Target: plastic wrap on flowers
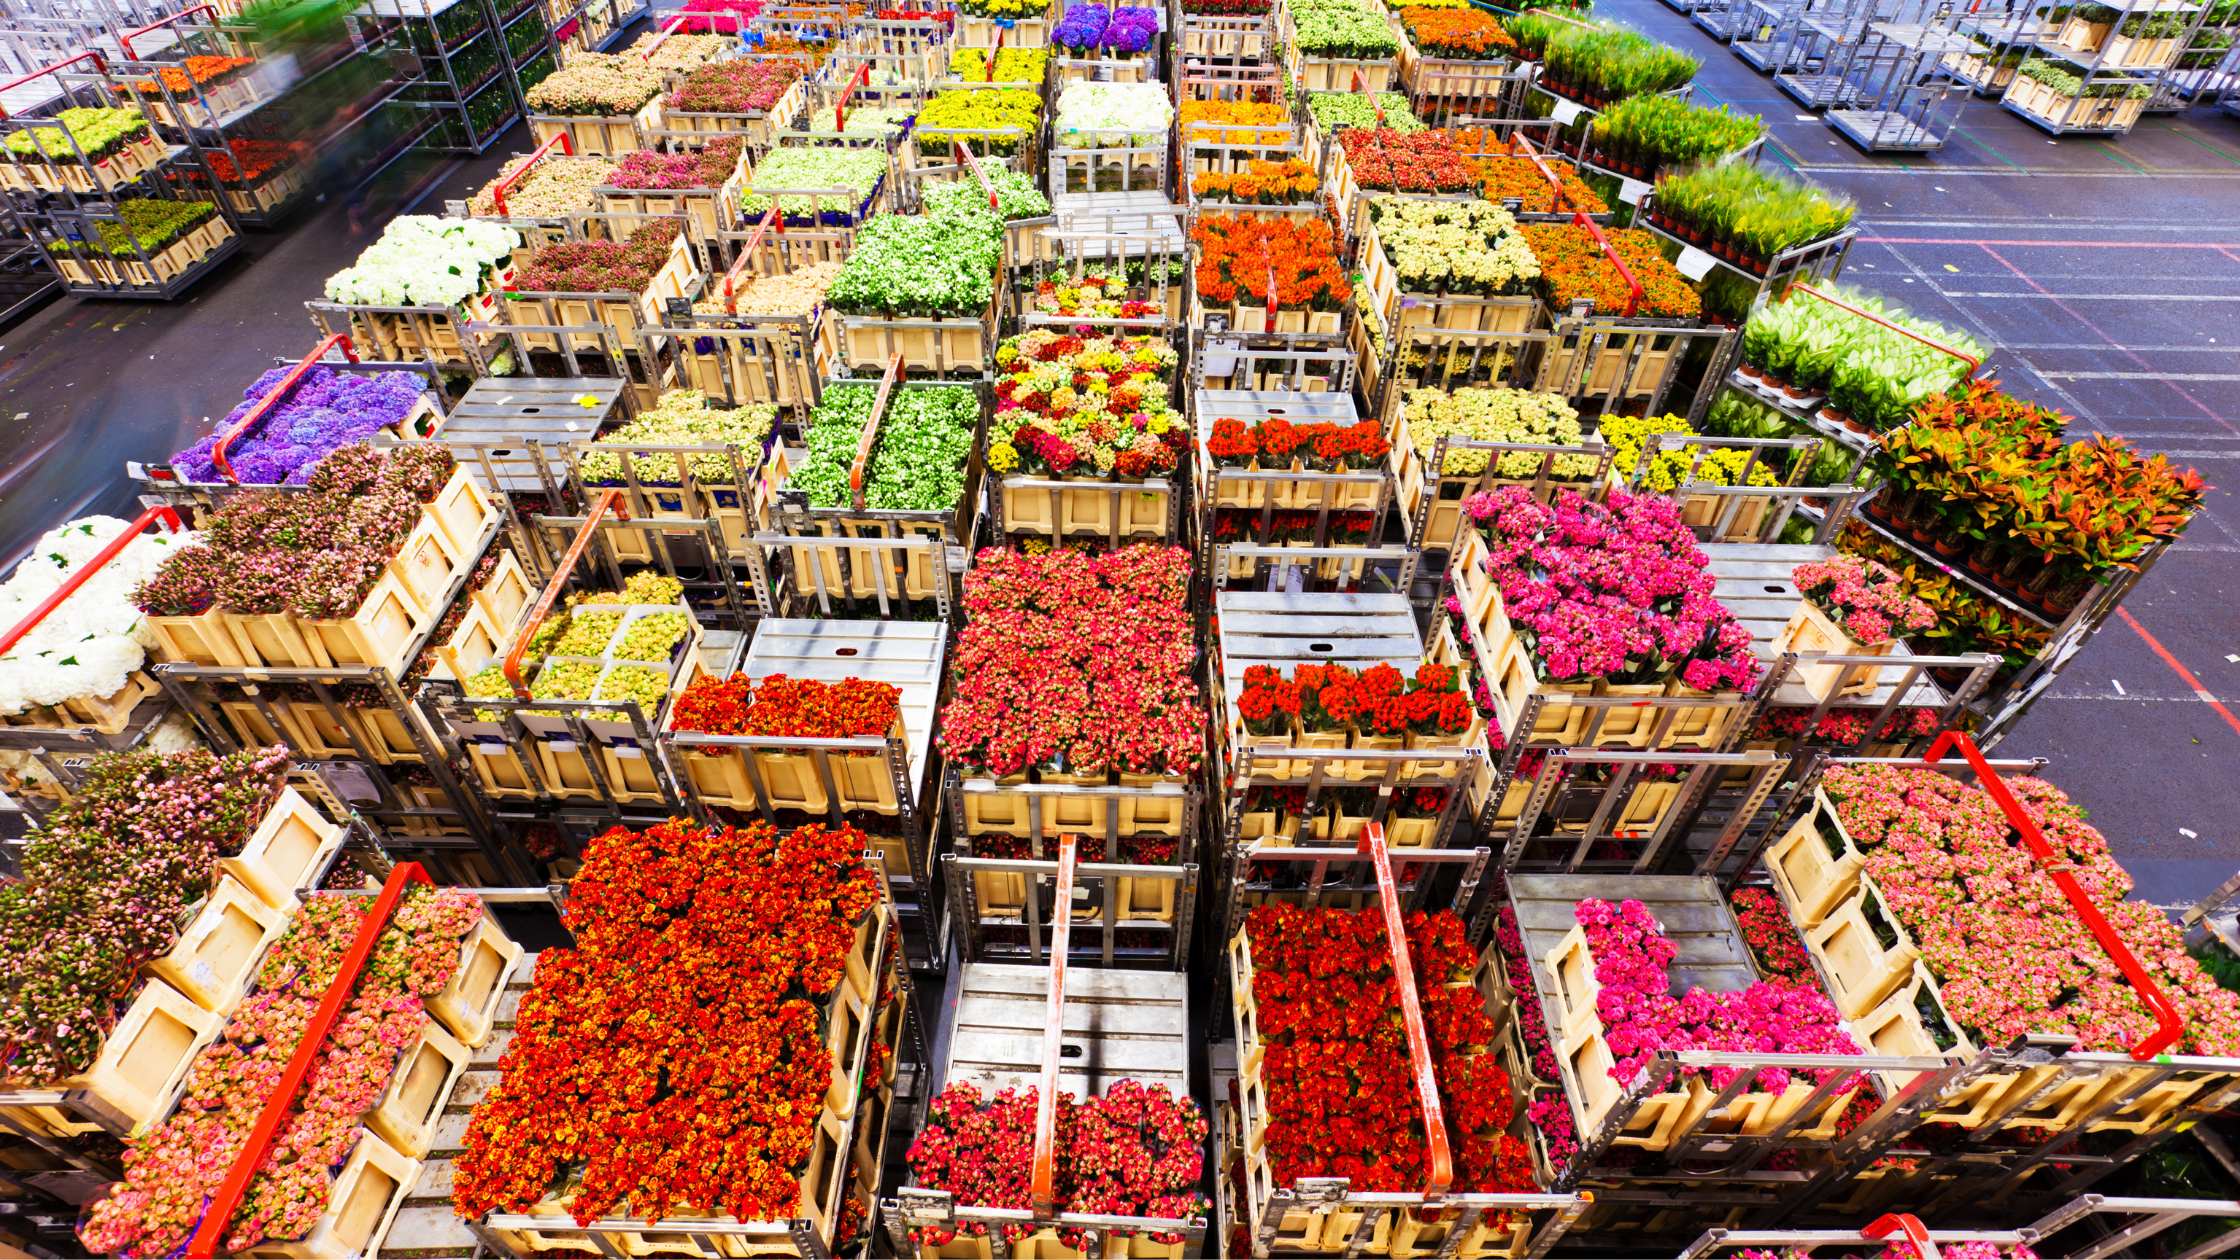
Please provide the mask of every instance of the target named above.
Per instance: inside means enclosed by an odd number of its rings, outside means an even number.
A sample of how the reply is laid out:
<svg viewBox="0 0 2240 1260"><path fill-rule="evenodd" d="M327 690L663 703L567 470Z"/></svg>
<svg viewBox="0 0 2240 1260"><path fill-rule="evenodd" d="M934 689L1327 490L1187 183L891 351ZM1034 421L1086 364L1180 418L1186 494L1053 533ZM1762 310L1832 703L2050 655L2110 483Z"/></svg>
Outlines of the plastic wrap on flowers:
<svg viewBox="0 0 2240 1260"><path fill-rule="evenodd" d="M2076 1036L2082 1050L2121 1051L2145 1039L2157 1025L2128 979L2102 949L1988 792L1935 772L1870 766L1831 768L1823 785L1892 913L1913 937L1939 983L1947 1013L1979 1044L2004 1044L2025 1032ZM2176 927L2150 904L2125 899L2133 884L2100 835L2060 790L2037 778L2015 777L2006 786L2185 1021L2181 1052L2215 1056L2240 1055L2240 995L2221 987L2185 950Z"/></svg>
<svg viewBox="0 0 2240 1260"><path fill-rule="evenodd" d="M812 1155L823 1100L835 1074L818 1007L844 983L856 925L880 900L877 876L859 860L869 842L860 831L808 825L782 834L766 824L712 830L676 820L637 833L615 827L589 844L564 917L577 947L542 953L496 1085L475 1109L455 1165L453 1199L459 1214L531 1210L554 1188L578 1222L627 1215L644 1219L729 1212L742 1221L806 1217L798 1178Z"/></svg>
<svg viewBox="0 0 2240 1260"><path fill-rule="evenodd" d="M1070 548L1038 556L993 547L980 552L966 579L964 603L972 621L959 637L954 662L956 685L940 717L942 750L976 773L1005 777L1033 766L1064 767L1067 774L1095 774L1112 768L1134 773L1189 774L1202 757L1206 711L1190 672L1197 658L1192 617L1185 606L1190 554L1182 548L1139 543L1092 558Z"/></svg>
<svg viewBox="0 0 2240 1260"><path fill-rule="evenodd" d="M259 969L256 991L243 1000L222 1035L196 1058L176 1114L130 1144L125 1157L126 1180L93 1205L80 1237L96 1254L175 1255L198 1227L209 1198L229 1174L364 923L369 901L337 893L310 894ZM398 1066L398 1057L427 1025L423 999L442 990L458 968L460 942L484 911L469 891L410 886L315 1058L305 1084L222 1236L226 1251L239 1251L267 1239L304 1238L328 1210L332 1173L360 1138L359 1119L379 1102Z"/></svg>

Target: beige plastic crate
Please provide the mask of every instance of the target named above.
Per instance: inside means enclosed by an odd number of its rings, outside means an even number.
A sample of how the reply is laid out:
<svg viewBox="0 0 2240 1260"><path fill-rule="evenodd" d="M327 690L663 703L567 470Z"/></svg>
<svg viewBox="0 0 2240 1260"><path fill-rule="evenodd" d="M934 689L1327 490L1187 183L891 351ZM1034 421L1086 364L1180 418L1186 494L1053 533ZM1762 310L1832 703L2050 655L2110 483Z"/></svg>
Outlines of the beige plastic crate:
<svg viewBox="0 0 2240 1260"><path fill-rule="evenodd" d="M239 1002L271 942L277 939L288 926L288 913L269 905L236 879L222 874L208 899L170 952L148 963L148 971L206 1010L224 1014Z"/></svg>
<svg viewBox="0 0 2240 1260"><path fill-rule="evenodd" d="M254 892L266 905L283 911L292 910L297 903L296 892L315 869L343 842L344 829L328 821L311 803L292 787L283 789L238 856L220 859L219 867Z"/></svg>
<svg viewBox="0 0 2240 1260"><path fill-rule="evenodd" d="M395 1073L381 1099L367 1117L367 1125L398 1153L414 1158L424 1157L433 1143L436 1125L460 1075L466 1070L472 1053L433 1021L424 1021L419 1038L403 1051Z"/></svg>
<svg viewBox="0 0 2240 1260"><path fill-rule="evenodd" d="M491 918L482 917L462 943L460 966L446 987L428 1001L428 1011L467 1047L480 1047L489 1039L506 985L524 953L522 947L509 939Z"/></svg>

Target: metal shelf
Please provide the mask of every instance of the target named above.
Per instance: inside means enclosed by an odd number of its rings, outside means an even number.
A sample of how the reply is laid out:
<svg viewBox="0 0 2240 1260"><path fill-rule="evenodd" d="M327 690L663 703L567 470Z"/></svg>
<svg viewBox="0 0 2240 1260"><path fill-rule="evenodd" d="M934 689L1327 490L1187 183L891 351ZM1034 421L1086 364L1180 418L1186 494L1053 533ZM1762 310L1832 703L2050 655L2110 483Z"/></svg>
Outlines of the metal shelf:
<svg viewBox="0 0 2240 1260"><path fill-rule="evenodd" d="M1878 535L1906 551L1919 561L1938 570L1948 577L2015 614L2049 630L2059 628L2061 621L2005 592L1985 578L1967 569L1964 563L1941 555L1863 509L1851 518L1861 522Z"/></svg>

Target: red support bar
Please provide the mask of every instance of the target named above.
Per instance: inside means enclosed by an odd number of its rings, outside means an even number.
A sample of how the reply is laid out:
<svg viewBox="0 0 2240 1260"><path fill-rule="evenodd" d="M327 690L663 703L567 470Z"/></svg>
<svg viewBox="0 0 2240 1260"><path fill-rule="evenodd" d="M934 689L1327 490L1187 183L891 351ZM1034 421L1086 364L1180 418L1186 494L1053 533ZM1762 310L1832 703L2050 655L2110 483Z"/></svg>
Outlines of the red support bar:
<svg viewBox="0 0 2240 1260"><path fill-rule="evenodd" d="M205 4L196 6L119 36L119 43L128 60L139 60L138 54L131 47L129 39L186 19L197 13L208 12L214 25L222 18L214 5Z"/></svg>
<svg viewBox="0 0 2240 1260"><path fill-rule="evenodd" d="M61 586L47 596L38 607L0 638L0 656L4 656L42 621L158 518L165 520L173 534L180 532L184 527L176 511L168 507L159 506L147 509L90 561L77 567Z"/></svg>
<svg viewBox="0 0 2240 1260"><path fill-rule="evenodd" d="M1050 985L1040 1072L1031 1184L1031 1202L1038 1217L1046 1217L1056 1210L1054 1187L1055 1128L1066 967L1070 945L1071 905L1077 855L1077 837L1071 833L1058 836L1058 863L1052 924Z"/></svg>
<svg viewBox="0 0 2240 1260"><path fill-rule="evenodd" d="M1377 99L1378 94L1370 92L1359 70L1355 69L1351 73L1351 87L1353 92L1367 95L1371 101L1378 127L1382 128L1386 126L1386 115Z"/></svg>
<svg viewBox="0 0 2240 1260"><path fill-rule="evenodd" d="M527 161L499 182L492 193L501 217L510 217L505 193L530 173L536 165L556 144L560 146L564 155L573 156L572 143L566 130L562 129L532 152Z"/></svg>
<svg viewBox="0 0 2240 1260"><path fill-rule="evenodd" d="M961 164L965 165L979 184L983 192L987 194L990 209L994 212L998 207L998 196L972 151L960 139L952 138L952 144Z"/></svg>
<svg viewBox="0 0 2240 1260"><path fill-rule="evenodd" d="M870 417L860 437L858 453L850 469L850 482L855 510L865 510L864 483L865 472L889 395L902 373L903 355L898 352L891 360L880 382Z"/></svg>
<svg viewBox="0 0 2240 1260"><path fill-rule="evenodd" d="M1934 765L1949 748L1957 747L1986 791L1991 795L2042 866L2071 903L2099 943L2132 984L2143 1004L2157 1017L2158 1029L2128 1052L2135 1061L2148 1061L2175 1044L2183 1034L2184 1022L2173 1004L2149 975L2043 836L2042 831L2004 785L1968 733L1947 729L1933 744L1922 760Z"/></svg>
<svg viewBox="0 0 2240 1260"><path fill-rule="evenodd" d="M1384 917L1412 1065L1429 1146L1428 1180L1423 1193L1428 1207L1445 1195L1453 1181L1453 1164L1446 1127L1400 907L1400 901L1381 822L1365 825L1356 851L1370 858L1377 874L1380 906Z"/></svg>
<svg viewBox="0 0 2240 1260"><path fill-rule="evenodd" d="M1574 211L1574 225L1585 228L1602 249L1611 262L1615 265L1631 290L1624 316L1633 317L1644 294L1643 288L1601 230L1583 211Z"/></svg>
<svg viewBox="0 0 2240 1260"><path fill-rule="evenodd" d="M1802 282L1790 285L1789 293L1801 291L1939 351L1957 358L1968 364L1970 377L1980 368L1980 360L1927 338L1843 301Z"/></svg>
<svg viewBox="0 0 2240 1260"><path fill-rule="evenodd" d="M1515 137L1515 143L1551 185L1552 197L1551 212L1556 213L1565 208L1566 198L1562 190L1560 179L1545 162L1541 156L1520 131Z"/></svg>
<svg viewBox="0 0 2240 1260"><path fill-rule="evenodd" d="M1941 1253L1930 1238L1927 1228L1919 1218L1911 1214L1886 1214L1863 1228L1860 1233L1868 1239L1881 1239L1902 1232L1915 1249L1917 1260L1940 1260Z"/></svg>
<svg viewBox="0 0 2240 1260"><path fill-rule="evenodd" d="M323 358L329 350L340 347L350 362L359 361L354 346L348 334L332 334L325 338L279 382L277 386L260 398L238 425L219 439L212 451L213 463L228 484L239 485L238 479L232 470L227 455L230 446L244 435L289 393L305 374Z"/></svg>
<svg viewBox="0 0 2240 1260"><path fill-rule="evenodd" d="M619 488L600 491L592 502L583 527L564 555L505 659L503 671L517 698L528 701L531 697L520 673L522 659L538 628L549 613L565 581L595 535L600 522L610 511L618 521L630 519Z"/></svg>
<svg viewBox="0 0 2240 1260"><path fill-rule="evenodd" d="M735 280L744 269L767 234L773 231L783 235L783 218L774 197L772 205L742 249L738 258L724 276L724 290L727 312L736 315Z"/></svg>
<svg viewBox="0 0 2240 1260"><path fill-rule="evenodd" d="M835 131L844 131L845 107L859 86L867 86L872 66L867 60L855 74L835 105Z"/></svg>
<svg viewBox="0 0 2240 1260"><path fill-rule="evenodd" d="M410 882L434 886L419 864L408 862L395 866L376 897L336 975L310 1019L304 1033L224 1182L205 1206L201 1222L182 1253L187 1260L214 1260L222 1236L276 1135L295 1104L311 1068Z"/></svg>
<svg viewBox="0 0 2240 1260"><path fill-rule="evenodd" d="M89 50L81 52L63 60L0 85L0 92L22 85L46 74L58 72L64 68L82 60L92 59L98 72L106 74L108 69L99 52ZM9 117L4 108L0 106L0 120Z"/></svg>

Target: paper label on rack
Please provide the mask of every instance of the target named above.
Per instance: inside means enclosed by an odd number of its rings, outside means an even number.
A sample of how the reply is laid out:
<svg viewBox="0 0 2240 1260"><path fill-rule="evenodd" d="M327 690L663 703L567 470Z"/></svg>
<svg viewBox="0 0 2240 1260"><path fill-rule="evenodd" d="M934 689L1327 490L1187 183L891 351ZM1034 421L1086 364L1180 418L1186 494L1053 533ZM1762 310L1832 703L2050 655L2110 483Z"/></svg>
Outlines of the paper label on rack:
<svg viewBox="0 0 2240 1260"><path fill-rule="evenodd" d="M1234 372L1236 352L1243 348L1242 340L1215 340L1208 343L1208 353L1203 375L1225 378Z"/></svg>
<svg viewBox="0 0 2240 1260"><path fill-rule="evenodd" d="M189 978L201 987L214 989L220 985L220 978L209 962L197 959L188 969Z"/></svg>
<svg viewBox="0 0 2240 1260"><path fill-rule="evenodd" d="M486 756L497 757L507 755L510 751L509 745L501 742L487 742L476 745L476 750Z"/></svg>
<svg viewBox="0 0 2240 1260"><path fill-rule="evenodd" d="M1638 205L1642 197L1653 189L1651 184L1627 178L1621 178L1619 198L1625 204Z"/></svg>
<svg viewBox="0 0 2240 1260"><path fill-rule="evenodd" d="M1559 125L1567 126L1578 118L1583 108L1575 103L1559 99L1554 103L1552 114L1554 121Z"/></svg>
<svg viewBox="0 0 2240 1260"><path fill-rule="evenodd" d="M1693 281L1702 279L1715 264L1716 258L1692 246L1684 246L1675 264L1677 270L1687 279Z"/></svg>

